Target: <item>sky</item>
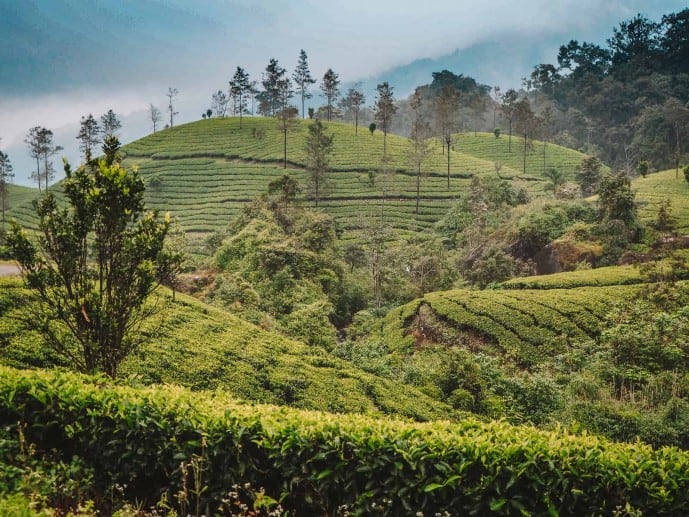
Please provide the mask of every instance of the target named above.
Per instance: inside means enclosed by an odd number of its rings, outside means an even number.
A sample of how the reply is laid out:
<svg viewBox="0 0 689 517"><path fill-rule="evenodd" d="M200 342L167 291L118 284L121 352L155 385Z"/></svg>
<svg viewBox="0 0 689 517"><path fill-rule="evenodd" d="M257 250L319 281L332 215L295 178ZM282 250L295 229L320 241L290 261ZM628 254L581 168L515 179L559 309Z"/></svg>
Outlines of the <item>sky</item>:
<svg viewBox="0 0 689 517"><path fill-rule="evenodd" d="M76 137L81 116L91 113L97 117L112 108L124 121L121 139L125 142L139 138L151 130L145 109L152 103L164 111L168 86L178 88L176 124L197 120L209 105L212 92L225 88L237 65L244 67L256 80L272 56L291 72L301 49L306 49L313 75L320 78L328 67L334 68L343 82L397 78L419 70L415 63L454 66L453 73L480 74L479 82L513 87L540 62L554 62L558 47L572 39L603 44L616 25L639 12L657 21L666 13L682 11L687 3L673 0L523 0L519 2L504 0L349 0L340 2L317 0L0 0L0 148L11 156L17 183L27 185L32 164L23 141L30 127L40 125L52 129L70 162L79 161ZM459 69L464 61L456 59L457 51L469 53L478 45L497 42L514 47L508 63L500 63L500 56L482 68Z"/></svg>

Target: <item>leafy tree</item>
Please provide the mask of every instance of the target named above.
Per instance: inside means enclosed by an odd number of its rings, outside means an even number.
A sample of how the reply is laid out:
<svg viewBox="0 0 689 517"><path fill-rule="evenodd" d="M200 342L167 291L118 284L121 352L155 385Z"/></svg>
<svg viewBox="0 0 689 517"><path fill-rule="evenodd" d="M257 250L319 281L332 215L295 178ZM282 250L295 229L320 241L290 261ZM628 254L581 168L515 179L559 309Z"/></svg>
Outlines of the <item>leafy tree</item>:
<svg viewBox="0 0 689 517"><path fill-rule="evenodd" d="M376 120L380 123L380 128L382 128L384 136L384 141L383 156L386 157L386 138L391 125L392 119L397 111L397 107L394 98L393 89L388 82L385 82L377 85L377 95L374 107L374 112ZM374 126L371 134L377 128ZM372 129L370 125L368 129Z"/></svg>
<svg viewBox="0 0 689 517"><path fill-rule="evenodd" d="M297 66L292 76L293 79L296 86L296 93L301 96L302 114L302 118L305 118L305 114L304 110L305 106L305 100L309 99L313 96L308 90L309 85L315 83L316 81L311 75L307 59L307 55L305 51L301 49Z"/></svg>
<svg viewBox="0 0 689 517"><path fill-rule="evenodd" d="M282 109L280 97L280 93L281 85L284 85L288 79L285 78L286 70L279 65L277 59L271 58L267 66L263 75L262 83L264 90L258 93L257 96L259 103L258 111L265 116L272 116Z"/></svg>
<svg viewBox="0 0 689 517"><path fill-rule="evenodd" d="M648 175L650 168L650 162L647 160L641 160L637 165L637 172L644 178Z"/></svg>
<svg viewBox="0 0 689 517"><path fill-rule="evenodd" d="M333 145L334 135L327 135L321 120L317 119L308 126L309 132L306 139L306 161L311 186L316 206L318 206L324 185L325 181L325 176L329 163L329 158Z"/></svg>
<svg viewBox="0 0 689 517"><path fill-rule="evenodd" d="M295 118L298 114L298 109L288 104L294 93L291 87L291 82L289 78L285 78L278 81L276 88L276 92L279 109L275 115L279 122L279 128L283 134L284 150L283 163L285 170L287 167L287 139L288 133L296 123Z"/></svg>
<svg viewBox="0 0 689 517"><path fill-rule="evenodd" d="M340 101L340 107L344 109L346 112L350 112L354 114L355 126L355 135L358 135L358 120L361 107L365 102L365 97L361 89L360 83L348 89L346 96Z"/></svg>
<svg viewBox="0 0 689 517"><path fill-rule="evenodd" d="M582 191L582 196L587 197L593 195L598 189L602 176L602 163L598 157L592 156L583 159L581 164L575 169L575 177L577 182L580 186Z"/></svg>
<svg viewBox="0 0 689 517"><path fill-rule="evenodd" d="M117 131L122 128L122 123L112 109L109 109L108 112L101 116L101 125L103 134L105 138L112 136L117 136Z"/></svg>
<svg viewBox="0 0 689 517"><path fill-rule="evenodd" d="M35 242L15 223L8 238L8 244L20 265L25 280L36 296L31 322L45 337L47 343L77 369L84 372L101 371L114 378L122 361L145 340L142 324L155 310L155 305L144 303L159 284L161 272L171 267L178 259L164 253L164 241L170 225L169 220L159 221L156 213L144 213L144 183L135 171L127 170L117 163L108 165L103 161L92 170L82 167L74 171L65 163L66 179L62 187L69 206L62 208L53 194L49 193L36 204L39 221L39 237Z"/></svg>
<svg viewBox="0 0 689 517"><path fill-rule="evenodd" d="M599 197L598 201L599 211L599 219L604 222L617 220L623 222L627 229L634 230L637 225L637 213L636 206L634 201L635 195L631 188L630 182L627 176L621 173L614 175L606 175L601 181L599 189Z"/></svg>
<svg viewBox="0 0 689 517"><path fill-rule="evenodd" d="M509 129L508 152L511 152L511 147L512 125L515 113L517 100L518 100L518 93L513 89L509 89L501 96L501 111L505 119L507 120Z"/></svg>
<svg viewBox="0 0 689 517"><path fill-rule="evenodd" d="M8 205L9 184L11 184L14 177L13 169L8 155L0 150L0 207L2 211L2 227L3 233L5 228L5 216Z"/></svg>
<svg viewBox="0 0 689 517"><path fill-rule="evenodd" d="M566 177L562 170L552 167L543 174L550 182L544 189L545 190L556 192L560 186L566 182Z"/></svg>
<svg viewBox="0 0 689 517"><path fill-rule="evenodd" d="M653 223L653 228L657 231L666 234L676 234L677 226L678 222L677 218L673 216L671 202L668 198L662 201L658 211L656 219Z"/></svg>
<svg viewBox="0 0 689 517"><path fill-rule="evenodd" d="M110 166L116 163L121 163L121 155L119 151L121 147L121 144L117 136L113 135L105 136L102 148L106 165Z"/></svg>
<svg viewBox="0 0 689 517"><path fill-rule="evenodd" d="M649 20L640 13L631 19L620 23L617 28L613 28L613 36L607 40L610 49L612 64L618 67L623 64L632 66L646 70L654 69L654 62L657 57L659 46L659 24ZM626 70L626 66L620 70Z"/></svg>
<svg viewBox="0 0 689 517"><path fill-rule="evenodd" d="M689 7L677 13L671 13L662 17L660 30L661 34L659 44L662 54L663 63L669 72L673 74L688 72L689 56L689 38L686 37L689 32Z"/></svg>
<svg viewBox="0 0 689 517"><path fill-rule="evenodd" d="M227 108L229 101L228 95L221 90L219 90L212 94L212 100L211 105L213 110L218 118L224 118L227 112Z"/></svg>
<svg viewBox="0 0 689 517"><path fill-rule="evenodd" d="M534 88L544 90L550 90L551 95L554 95L556 85L562 79L556 67L551 64L540 64L535 66L530 76L531 83Z"/></svg>
<svg viewBox="0 0 689 517"><path fill-rule="evenodd" d="M325 73L320 87L327 102L327 120L332 122L333 104L339 95L339 86L340 84L339 77L330 67Z"/></svg>
<svg viewBox="0 0 689 517"><path fill-rule="evenodd" d="M372 136L377 128L377 124L376 126L375 122L373 122L369 124L369 130L371 134Z"/></svg>
<svg viewBox="0 0 689 517"><path fill-rule="evenodd" d="M230 93L234 100L234 113L239 114L240 120L240 130L242 127L242 114L247 111L247 98L246 98L250 88L250 78L248 73L242 68L238 66L234 75L230 83Z"/></svg>
<svg viewBox="0 0 689 517"><path fill-rule="evenodd" d="M153 125L153 133L155 133L157 128L157 124L162 121L162 115L160 111L157 107L152 104L149 104L149 115L151 122Z"/></svg>
<svg viewBox="0 0 689 517"><path fill-rule="evenodd" d="M461 274L471 283L477 285L481 288L485 288L488 284L507 280L515 274L517 267L514 258L500 248L492 247L484 253L468 267L465 267Z"/></svg>
<svg viewBox="0 0 689 517"><path fill-rule="evenodd" d="M174 99L178 96L179 93L177 88L169 87L166 95L169 101L168 104L168 111L170 115L170 120L169 127L172 128L174 124L174 116L180 113L174 110L173 103Z"/></svg>
<svg viewBox="0 0 689 517"><path fill-rule="evenodd" d="M91 163L92 159L92 150L100 141L100 135L102 131L96 119L90 113L87 118L82 116L80 123L80 129L76 138L80 140L79 149L84 153L85 163Z"/></svg>

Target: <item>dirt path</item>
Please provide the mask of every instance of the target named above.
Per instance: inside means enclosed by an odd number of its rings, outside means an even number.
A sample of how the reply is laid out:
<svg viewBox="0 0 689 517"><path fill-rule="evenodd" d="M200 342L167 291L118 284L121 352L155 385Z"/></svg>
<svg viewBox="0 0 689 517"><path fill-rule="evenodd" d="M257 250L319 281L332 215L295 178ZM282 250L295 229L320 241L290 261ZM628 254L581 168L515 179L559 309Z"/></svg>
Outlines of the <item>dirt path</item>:
<svg viewBox="0 0 689 517"><path fill-rule="evenodd" d="M9 276L15 276L20 274L19 268L15 265L10 263L0 263L0 277Z"/></svg>

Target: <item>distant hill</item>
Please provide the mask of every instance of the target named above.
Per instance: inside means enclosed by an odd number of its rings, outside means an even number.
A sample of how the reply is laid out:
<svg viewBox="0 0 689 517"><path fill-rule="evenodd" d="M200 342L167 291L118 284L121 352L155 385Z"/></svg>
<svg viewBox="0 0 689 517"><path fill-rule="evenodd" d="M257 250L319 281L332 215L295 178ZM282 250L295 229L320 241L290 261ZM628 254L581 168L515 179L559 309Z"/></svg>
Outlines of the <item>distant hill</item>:
<svg viewBox="0 0 689 517"><path fill-rule="evenodd" d="M205 233L225 228L230 220L244 204L265 192L270 181L286 173L299 180L305 200L309 195L304 146L309 121L299 121L288 135L288 169L283 168L283 137L274 119L247 116L239 130L239 118L213 119L185 124L147 136L124 147L125 165L137 165L148 186L147 195L149 207L171 212L188 232ZM457 197L467 189L472 176L496 176L495 161L502 162L501 177L511 179L516 188L524 188L533 195L540 196L546 183L542 176L543 160L541 143L537 142L528 153L526 176L522 169L522 143L513 137L512 153L507 152L507 136L496 139L492 134L472 133L456 135L456 145L450 156L450 188L447 187L447 157L436 142L424 167L421 181L419 214L415 214L416 176L407 158L408 140L398 135L388 134L389 173L381 173L383 134L360 127L356 136L354 125L333 122L326 123L327 131L335 135L331 164L324 195L318 207L335 216L343 230L357 230L366 221L383 213L385 220L403 235L427 228L442 217ZM585 155L553 144L547 144L547 164L561 168L570 179L575 167ZM27 199L12 200L10 215L26 226L35 226L31 204Z"/></svg>

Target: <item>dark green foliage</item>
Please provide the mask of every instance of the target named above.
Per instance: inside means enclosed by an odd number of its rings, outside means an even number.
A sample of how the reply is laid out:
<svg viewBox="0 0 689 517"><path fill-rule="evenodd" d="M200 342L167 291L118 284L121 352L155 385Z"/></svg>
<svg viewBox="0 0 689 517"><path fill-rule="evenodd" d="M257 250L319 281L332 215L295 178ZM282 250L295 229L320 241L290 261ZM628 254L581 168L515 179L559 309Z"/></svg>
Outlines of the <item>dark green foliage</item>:
<svg viewBox="0 0 689 517"><path fill-rule="evenodd" d="M575 175L576 179L580 186L584 197L590 196L596 193L602 178L602 162L595 156L584 159L579 167L576 168Z"/></svg>
<svg viewBox="0 0 689 517"><path fill-rule="evenodd" d="M621 221L629 230L634 230L637 225L637 217L635 201L634 202L635 195L631 188L631 183L625 174L618 174L613 176L606 176L601 180L598 203L599 209L599 219L602 221Z"/></svg>
<svg viewBox="0 0 689 517"><path fill-rule="evenodd" d="M546 204L540 211L531 213L519 221L517 240L513 245L513 249L518 256L532 257L553 240L561 236L569 226L576 222L584 222L589 223L595 221L596 213L592 205L582 202L571 202L557 205Z"/></svg>
<svg viewBox="0 0 689 517"><path fill-rule="evenodd" d="M664 15L660 23L650 20L639 14L615 27L605 46L573 40L560 47L558 58L559 69L547 64L538 65L531 77L539 80L543 71L548 71L546 81L535 80L533 84L540 94L559 107L563 122L556 138L573 140L571 144L590 151L597 148L606 163L619 167L631 167L630 153L643 156L659 169L676 164L680 153L678 142L686 141L689 113L684 105L689 91L689 60L685 58L689 52L686 35L689 8L676 13Z"/></svg>
<svg viewBox="0 0 689 517"><path fill-rule="evenodd" d="M671 448L655 451L641 444L618 445L590 436L568 436L561 431L546 432L499 423L485 424L469 419L459 424L416 425L358 417L330 416L269 407L241 406L218 394L213 397L195 395L173 388L157 391L108 386L104 380L53 374L27 375L3 368L0 372L0 418L3 426L24 420L26 440L42 452L57 446L65 459L77 454L84 470L94 469L94 491L86 494L107 493L117 484L127 485L117 503L137 500L146 508L153 506L168 489L167 504L175 505L172 494L183 487L178 465L195 457L203 460L201 507L215 511L233 483L265 487L266 493L280 498L284 508L302 515L333 514L341 505L357 513L369 514L387 498L391 515L408 515L415 512L514 513L609 514L622 507L654 514L685 514L689 507L689 483L686 453ZM100 509L108 511L111 501L98 499ZM677 416L682 409L668 409L668 417Z"/></svg>
<svg viewBox="0 0 689 517"><path fill-rule="evenodd" d="M462 272L463 277L467 279L470 283L474 284L482 288L486 287L490 283L501 282L510 278L514 275L517 269L514 258L499 248L492 248L486 252L478 259L472 263L470 267L465 268Z"/></svg>

